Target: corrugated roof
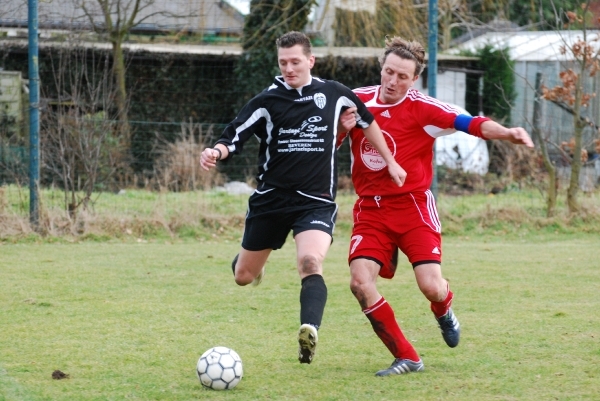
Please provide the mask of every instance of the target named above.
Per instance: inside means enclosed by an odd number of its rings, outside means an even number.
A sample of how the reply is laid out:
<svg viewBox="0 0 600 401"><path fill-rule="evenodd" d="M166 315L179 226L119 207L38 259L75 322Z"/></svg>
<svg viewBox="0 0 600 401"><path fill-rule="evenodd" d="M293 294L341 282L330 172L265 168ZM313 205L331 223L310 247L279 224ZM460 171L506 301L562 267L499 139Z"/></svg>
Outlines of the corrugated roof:
<svg viewBox="0 0 600 401"><path fill-rule="evenodd" d="M489 32L459 45L448 51L449 53L456 54L463 50L469 50L474 52L488 44L497 49L508 48L510 58L515 61L565 61L573 59L572 55L569 51L564 55L560 53L560 48L565 45L570 46L577 41L583 39L584 32L579 30L570 30L566 31L509 32ZM587 30L587 41L598 50L600 49L600 30Z"/></svg>

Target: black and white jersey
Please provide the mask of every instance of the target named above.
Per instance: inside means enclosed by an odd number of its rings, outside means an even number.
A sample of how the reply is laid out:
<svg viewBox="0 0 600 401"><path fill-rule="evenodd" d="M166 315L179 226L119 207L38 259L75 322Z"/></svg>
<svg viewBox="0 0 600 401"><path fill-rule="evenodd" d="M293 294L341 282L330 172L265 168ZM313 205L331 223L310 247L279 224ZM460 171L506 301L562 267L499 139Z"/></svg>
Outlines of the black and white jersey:
<svg viewBox="0 0 600 401"><path fill-rule="evenodd" d="M311 77L310 83L302 88L295 89L286 84L282 76L277 76L273 84L248 102L241 110L237 116L225 129L221 137L217 142L227 146L231 155L239 154L247 140L253 135L259 140L258 190L266 190L276 188L296 191L303 195L331 201L335 199L337 184L337 161L335 141L339 117L342 111L349 107L357 107L357 127L366 128L373 122L374 118L355 94L348 88L338 82Z"/></svg>

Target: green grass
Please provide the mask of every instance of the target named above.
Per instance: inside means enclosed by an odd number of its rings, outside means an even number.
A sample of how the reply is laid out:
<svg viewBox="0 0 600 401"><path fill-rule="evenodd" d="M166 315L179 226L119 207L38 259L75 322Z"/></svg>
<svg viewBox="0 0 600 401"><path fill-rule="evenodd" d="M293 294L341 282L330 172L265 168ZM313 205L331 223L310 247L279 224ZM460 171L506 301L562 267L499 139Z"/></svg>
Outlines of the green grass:
<svg viewBox="0 0 600 401"><path fill-rule="evenodd" d="M239 240L169 242L156 239L138 243L126 242L34 243L0 244L0 400L366 400L597 400L600 380L600 353L597 306L600 265L596 258L597 236L563 236L552 233L507 239L452 236L444 239L444 272L456 295L454 307L463 331L461 343L455 350L445 346L427 303L416 287L410 266L402 262L395 279L380 281L380 290L395 309L397 319L425 361L424 373L376 379L374 372L389 365L393 359L377 338L348 289L347 239L341 234L333 244L325 265L329 296L315 362L301 366L296 359L297 343L299 281L294 266L294 249L290 241L268 261L266 278L258 288L235 286L229 264L239 245ZM195 362L205 349L221 344L237 350L244 362L244 378L235 390L220 392L203 389L195 375ZM50 376L56 368L70 375L68 379L54 381Z"/></svg>

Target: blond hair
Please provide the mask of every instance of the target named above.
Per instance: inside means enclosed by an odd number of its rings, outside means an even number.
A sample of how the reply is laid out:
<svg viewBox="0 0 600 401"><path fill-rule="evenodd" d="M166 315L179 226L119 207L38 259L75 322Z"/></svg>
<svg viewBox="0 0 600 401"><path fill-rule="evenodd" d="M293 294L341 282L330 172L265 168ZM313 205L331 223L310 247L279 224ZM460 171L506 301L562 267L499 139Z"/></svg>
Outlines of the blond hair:
<svg viewBox="0 0 600 401"><path fill-rule="evenodd" d="M387 57L391 53L403 59L411 60L415 61L416 66L415 71L415 76L420 75L425 67L425 50L419 42L406 40L400 37L395 36L391 38L387 37L386 36L384 53L379 60L382 67Z"/></svg>

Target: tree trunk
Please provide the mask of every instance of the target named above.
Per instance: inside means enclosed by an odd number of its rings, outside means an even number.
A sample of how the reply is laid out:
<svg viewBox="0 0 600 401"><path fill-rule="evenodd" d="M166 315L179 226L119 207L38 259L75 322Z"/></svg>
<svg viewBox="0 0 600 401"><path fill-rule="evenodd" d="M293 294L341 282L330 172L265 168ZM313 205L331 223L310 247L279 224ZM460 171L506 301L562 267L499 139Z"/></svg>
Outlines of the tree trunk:
<svg viewBox="0 0 600 401"><path fill-rule="evenodd" d="M129 147L130 143L130 127L128 121L128 105L126 87L126 80L125 75L126 71L122 49L123 35L115 35L112 41L113 51L113 70L116 86L115 104L117 109L117 117L120 137L124 140L126 146Z"/></svg>
<svg viewBox="0 0 600 401"><path fill-rule="evenodd" d="M584 55L584 57L577 79L575 90L575 100L573 109L574 121L574 135L575 147L574 145L571 166L571 171L569 187L567 191L567 202L569 213L574 214L578 212L580 208L577 196L579 189L579 178L582 165L581 155L583 131L586 124L581 118L581 108L583 93L583 85L582 80L585 70L586 60Z"/></svg>
<svg viewBox="0 0 600 401"><path fill-rule="evenodd" d="M532 129L533 138L537 143L541 150L544 167L548 173L548 185L546 202L547 208L547 216L550 217L554 216L556 207L557 195L557 180L556 169L548 154L545 138L542 135L540 126L542 118L541 102L542 94L542 90L541 90L543 75L539 71L536 75L535 90L536 88L536 95L534 103L533 116L533 131Z"/></svg>
<svg viewBox="0 0 600 401"><path fill-rule="evenodd" d="M451 39L452 39L451 35L452 19L452 12L451 7L452 6L448 5L448 9L443 11L441 9L440 12L439 23L442 34L442 39L440 49L442 51L449 49Z"/></svg>
<svg viewBox="0 0 600 401"><path fill-rule="evenodd" d="M578 200L579 182L579 178L582 165L581 155L583 130L585 125L579 118L579 110L576 110L575 118L576 116L574 137L575 141L571 166L571 173L568 191L567 192L567 202L569 213L573 214L578 212L580 208Z"/></svg>

